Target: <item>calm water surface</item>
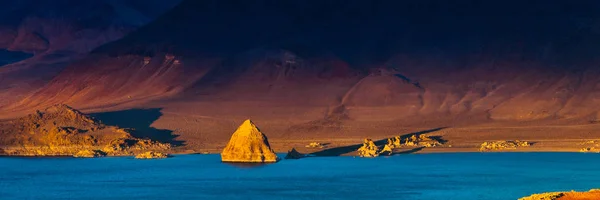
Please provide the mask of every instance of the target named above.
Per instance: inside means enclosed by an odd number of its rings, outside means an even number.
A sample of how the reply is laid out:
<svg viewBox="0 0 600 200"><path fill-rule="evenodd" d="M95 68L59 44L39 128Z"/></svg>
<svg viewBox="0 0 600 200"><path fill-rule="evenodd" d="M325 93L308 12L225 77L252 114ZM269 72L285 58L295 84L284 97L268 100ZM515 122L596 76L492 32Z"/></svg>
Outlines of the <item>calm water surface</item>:
<svg viewBox="0 0 600 200"><path fill-rule="evenodd" d="M513 199L542 191L583 190L600 187L600 154L564 153L448 153L444 154L412 154L370 159L347 157L326 157L286 160L273 164L254 166L240 166L221 163L219 155L184 155L162 160L136 160L129 157L89 159L63 158L0 158L0 199L216 199L421 199Z"/></svg>

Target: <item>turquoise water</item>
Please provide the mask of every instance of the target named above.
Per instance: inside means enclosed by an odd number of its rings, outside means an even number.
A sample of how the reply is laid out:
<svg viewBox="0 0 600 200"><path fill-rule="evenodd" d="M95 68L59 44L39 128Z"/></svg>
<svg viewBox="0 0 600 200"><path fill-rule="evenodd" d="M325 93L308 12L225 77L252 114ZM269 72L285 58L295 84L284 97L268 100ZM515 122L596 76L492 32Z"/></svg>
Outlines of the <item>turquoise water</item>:
<svg viewBox="0 0 600 200"><path fill-rule="evenodd" d="M219 199L424 199L513 199L542 191L585 190L592 188L600 188L600 154L564 153L448 153L444 154L410 154L376 158L332 157L319 157L296 160L284 160L275 164L252 166L241 166L221 163L219 155L184 155L162 160L136 160L129 157L89 159L63 158L0 158L0 199Z"/></svg>

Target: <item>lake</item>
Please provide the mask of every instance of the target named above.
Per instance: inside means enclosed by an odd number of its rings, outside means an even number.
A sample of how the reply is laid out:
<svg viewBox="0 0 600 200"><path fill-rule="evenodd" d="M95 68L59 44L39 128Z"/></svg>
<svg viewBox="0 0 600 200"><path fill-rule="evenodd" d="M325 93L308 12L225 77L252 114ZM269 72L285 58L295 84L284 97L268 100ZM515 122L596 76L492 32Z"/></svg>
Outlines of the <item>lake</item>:
<svg viewBox="0 0 600 200"><path fill-rule="evenodd" d="M183 155L161 160L137 160L130 157L115 157L91 159L71 158L28 158L0 157L0 199L192 199L399 199L514 199L534 193L546 191L587 190L600 187L600 154L568 153L440 153L436 154L410 154L373 158L337 157L315 157L296 160L283 160L275 164L244 166L221 163L219 155Z"/></svg>

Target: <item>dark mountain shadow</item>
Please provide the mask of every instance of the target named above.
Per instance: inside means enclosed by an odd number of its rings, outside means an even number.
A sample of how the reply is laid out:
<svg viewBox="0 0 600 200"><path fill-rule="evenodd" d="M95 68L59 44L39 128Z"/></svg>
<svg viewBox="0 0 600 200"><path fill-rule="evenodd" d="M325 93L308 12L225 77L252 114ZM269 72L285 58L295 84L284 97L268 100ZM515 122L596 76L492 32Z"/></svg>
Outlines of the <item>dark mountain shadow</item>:
<svg viewBox="0 0 600 200"><path fill-rule="evenodd" d="M162 108L152 108L148 109L136 109L90 114L94 118L99 120L106 125L118 126L122 128L133 128L132 136L139 138L146 138L165 143L169 143L175 146L179 146L184 145L184 142L175 140L178 135L174 135L173 131L164 129L156 129L150 125L164 114L161 113Z"/></svg>
<svg viewBox="0 0 600 200"><path fill-rule="evenodd" d="M324 150L312 153L310 155L317 157L342 156L341 155L349 153L355 151L362 146L362 142L361 144L357 144L353 145L338 147ZM429 133L438 131L447 128L445 127L442 127L438 128L432 129L401 135L401 139L405 139L410 136L415 135L419 136L421 134ZM379 140L373 142L378 146L385 145L387 142L387 138ZM404 152L404 153L413 153L418 151L422 149L423 148L416 148ZM402 154L403 152L397 152L399 153L392 153L395 154Z"/></svg>

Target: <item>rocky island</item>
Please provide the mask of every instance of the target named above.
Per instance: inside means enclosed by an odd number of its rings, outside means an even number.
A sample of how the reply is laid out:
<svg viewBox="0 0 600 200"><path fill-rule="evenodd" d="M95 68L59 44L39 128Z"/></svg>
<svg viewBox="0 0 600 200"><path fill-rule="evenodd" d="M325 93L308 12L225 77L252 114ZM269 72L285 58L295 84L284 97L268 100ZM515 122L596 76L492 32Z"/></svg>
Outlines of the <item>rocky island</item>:
<svg viewBox="0 0 600 200"><path fill-rule="evenodd" d="M159 159L168 158L169 156L168 154L159 152L149 151L148 152L140 153L142 154L138 154L134 157L137 159Z"/></svg>
<svg viewBox="0 0 600 200"><path fill-rule="evenodd" d="M4 149L3 155L10 156L64 156L87 157L114 156L126 156L149 150L164 150L172 148L170 144L162 143L148 139L134 138L131 133L135 130L106 125L101 122L66 105L62 105L53 106L18 119L0 123L0 148Z"/></svg>
<svg viewBox="0 0 600 200"><path fill-rule="evenodd" d="M223 162L250 162L254 163L277 162L278 158L270 146L267 138L255 125L252 121L248 119L243 122L233 134L229 142L222 152L221 157Z"/></svg>

